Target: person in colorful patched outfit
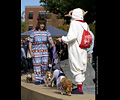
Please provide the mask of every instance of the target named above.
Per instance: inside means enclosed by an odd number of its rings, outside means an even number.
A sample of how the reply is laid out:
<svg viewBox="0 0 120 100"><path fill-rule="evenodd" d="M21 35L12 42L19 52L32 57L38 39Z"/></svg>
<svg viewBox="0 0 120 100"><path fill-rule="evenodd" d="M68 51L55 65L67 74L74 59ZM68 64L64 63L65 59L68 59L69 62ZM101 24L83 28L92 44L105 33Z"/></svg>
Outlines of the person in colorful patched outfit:
<svg viewBox="0 0 120 100"><path fill-rule="evenodd" d="M31 33L30 37L29 46L29 50L31 54L31 55L33 58L34 76L35 74L35 84L38 85L41 83L41 84L44 83L44 79L46 72L48 61L48 51L47 42L49 42L53 47L54 45L54 43L51 36L50 31L49 33L47 29L46 31L46 20L44 18L38 17L38 22L34 31Z"/></svg>

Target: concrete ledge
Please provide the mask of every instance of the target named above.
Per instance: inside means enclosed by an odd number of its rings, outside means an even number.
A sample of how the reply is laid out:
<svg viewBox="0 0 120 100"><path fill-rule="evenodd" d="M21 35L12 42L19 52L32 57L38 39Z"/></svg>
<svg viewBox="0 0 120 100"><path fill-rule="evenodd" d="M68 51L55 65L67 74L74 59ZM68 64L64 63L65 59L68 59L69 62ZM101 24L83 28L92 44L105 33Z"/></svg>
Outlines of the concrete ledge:
<svg viewBox="0 0 120 100"><path fill-rule="evenodd" d="M21 87L21 100L61 100L63 99L56 98L51 96L45 95L44 94L33 91L22 86Z"/></svg>
<svg viewBox="0 0 120 100"><path fill-rule="evenodd" d="M45 87L45 86L44 84L36 85L33 83L35 82L33 78L33 82L31 83L26 83L25 78L26 80L26 75L22 75L24 76L21 76L21 100L95 100L95 95L88 94L84 93L84 95L76 94L72 94L72 96L64 95L60 95L62 94L57 93L56 87ZM34 77L34 75L32 76Z"/></svg>

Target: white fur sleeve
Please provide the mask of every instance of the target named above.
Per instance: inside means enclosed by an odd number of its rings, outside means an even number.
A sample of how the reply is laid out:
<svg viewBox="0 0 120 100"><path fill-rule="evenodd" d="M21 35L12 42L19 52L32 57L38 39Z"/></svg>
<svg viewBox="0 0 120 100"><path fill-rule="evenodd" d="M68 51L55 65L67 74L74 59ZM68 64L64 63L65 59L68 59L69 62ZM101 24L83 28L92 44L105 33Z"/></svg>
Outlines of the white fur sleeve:
<svg viewBox="0 0 120 100"><path fill-rule="evenodd" d="M77 32L78 34L77 23L74 21L72 21L70 25L70 26L67 36L62 36L62 41L65 43L71 42L77 39Z"/></svg>

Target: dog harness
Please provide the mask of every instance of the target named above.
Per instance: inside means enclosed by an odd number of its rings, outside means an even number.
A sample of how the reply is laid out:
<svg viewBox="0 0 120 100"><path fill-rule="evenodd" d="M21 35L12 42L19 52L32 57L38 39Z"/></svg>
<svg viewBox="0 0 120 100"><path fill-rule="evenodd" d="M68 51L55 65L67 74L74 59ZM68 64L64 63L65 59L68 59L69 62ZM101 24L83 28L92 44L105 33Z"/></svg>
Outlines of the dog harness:
<svg viewBox="0 0 120 100"><path fill-rule="evenodd" d="M59 90L64 90L64 89L61 83L59 83L60 85ZM65 74L63 73L59 73L58 78L61 76L65 76ZM61 81L61 80L60 79L60 81Z"/></svg>
<svg viewBox="0 0 120 100"><path fill-rule="evenodd" d="M65 76L65 74L63 73L59 73L58 78L61 76Z"/></svg>

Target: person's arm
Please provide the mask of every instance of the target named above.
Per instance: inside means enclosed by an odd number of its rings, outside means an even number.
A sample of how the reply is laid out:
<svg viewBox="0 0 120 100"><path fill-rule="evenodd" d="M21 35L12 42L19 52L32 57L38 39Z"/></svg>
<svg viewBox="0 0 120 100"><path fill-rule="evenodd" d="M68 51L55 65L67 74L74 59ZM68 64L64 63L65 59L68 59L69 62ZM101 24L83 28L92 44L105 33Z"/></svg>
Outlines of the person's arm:
<svg viewBox="0 0 120 100"><path fill-rule="evenodd" d="M32 57L34 56L32 50L32 46L34 34L34 32L32 32L30 36L29 45L29 50Z"/></svg>
<svg viewBox="0 0 120 100"><path fill-rule="evenodd" d="M63 38L59 39L65 43L73 42L73 41L77 39L78 29L77 24L74 20L74 22L72 21L70 25L70 26L67 36L63 36L61 37Z"/></svg>
<svg viewBox="0 0 120 100"><path fill-rule="evenodd" d="M32 44L30 43L29 42L29 47L30 55L33 57L34 56L33 53L31 49L32 48Z"/></svg>
<svg viewBox="0 0 120 100"><path fill-rule="evenodd" d="M50 43L52 46L55 46L53 40L51 40Z"/></svg>
<svg viewBox="0 0 120 100"><path fill-rule="evenodd" d="M72 21L70 25L70 26L67 36L62 36L62 37L55 40L59 40L57 41L62 42L67 43L72 42L77 39L78 28L76 22L74 21L75 22Z"/></svg>
<svg viewBox="0 0 120 100"><path fill-rule="evenodd" d="M29 51L31 52L32 45L33 44L29 43Z"/></svg>
<svg viewBox="0 0 120 100"><path fill-rule="evenodd" d="M49 43L53 46L55 46L52 38L50 32L48 32L47 36Z"/></svg>

